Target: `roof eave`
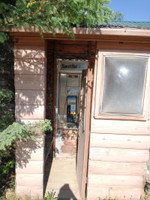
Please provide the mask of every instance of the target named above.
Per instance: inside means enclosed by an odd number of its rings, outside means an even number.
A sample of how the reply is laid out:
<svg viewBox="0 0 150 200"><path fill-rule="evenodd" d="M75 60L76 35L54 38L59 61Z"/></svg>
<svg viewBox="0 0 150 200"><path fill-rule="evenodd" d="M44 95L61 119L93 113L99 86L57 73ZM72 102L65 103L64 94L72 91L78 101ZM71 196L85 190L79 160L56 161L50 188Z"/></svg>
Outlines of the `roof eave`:
<svg viewBox="0 0 150 200"><path fill-rule="evenodd" d="M75 27L71 29L75 35L101 35L124 36L135 36L150 37L150 29L145 29L131 28L127 27L121 28L110 28L106 27L100 28L75 28ZM34 28L29 28L31 29L26 28L18 29L19 28L15 28L10 31L7 31L15 35L15 33L39 33L38 29ZM58 29L55 29L56 36L57 34L61 34L64 32ZM53 33L48 33L51 34ZM48 34L47 32L46 34Z"/></svg>

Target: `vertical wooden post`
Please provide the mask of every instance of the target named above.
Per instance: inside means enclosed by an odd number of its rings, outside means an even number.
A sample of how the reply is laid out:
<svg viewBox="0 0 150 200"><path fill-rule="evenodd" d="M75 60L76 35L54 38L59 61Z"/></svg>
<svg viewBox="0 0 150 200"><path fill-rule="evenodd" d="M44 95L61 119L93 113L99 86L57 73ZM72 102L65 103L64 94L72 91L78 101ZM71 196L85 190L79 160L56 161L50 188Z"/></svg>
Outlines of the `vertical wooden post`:
<svg viewBox="0 0 150 200"><path fill-rule="evenodd" d="M87 180L88 168L89 149L90 130L91 122L91 113L92 99L93 85L93 81L94 65L92 69L91 64L91 42L88 43L89 49L89 58L88 71L88 75L87 98L86 115L86 120L85 118L86 123L85 132L85 138L84 145L85 143L84 150L83 173L83 181L82 183L81 194L83 198L85 196Z"/></svg>
<svg viewBox="0 0 150 200"><path fill-rule="evenodd" d="M53 144L53 148L54 154L55 156L55 146L56 140L55 142L56 138L56 98L57 92L56 94L57 90L56 92L57 86L57 51L56 47L57 43L58 42L54 41L54 55L53 53L54 61L54 76L53 74L54 78L54 89L53 87L54 92L53 103L54 103L53 116L53 142L54 140Z"/></svg>

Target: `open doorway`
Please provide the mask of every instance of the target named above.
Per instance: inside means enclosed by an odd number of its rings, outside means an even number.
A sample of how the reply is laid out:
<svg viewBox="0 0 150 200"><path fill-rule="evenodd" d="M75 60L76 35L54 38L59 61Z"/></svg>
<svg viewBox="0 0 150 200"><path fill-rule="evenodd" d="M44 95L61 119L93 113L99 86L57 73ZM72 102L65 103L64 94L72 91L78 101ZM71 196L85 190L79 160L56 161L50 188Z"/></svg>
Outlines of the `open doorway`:
<svg viewBox="0 0 150 200"><path fill-rule="evenodd" d="M69 41L64 40L60 41L48 41L47 60L47 97L46 115L47 119L50 119L53 126L53 140L49 140L45 139L50 149L51 141L54 141L52 149L56 151L53 153L52 166L49 175L45 174L48 178L48 181L46 185L46 192L55 191L61 199L60 192L63 189L62 195L67 195L66 186L69 185L70 190L74 193L77 199L80 199L77 191L81 191L80 192L84 198L85 193L88 157L88 152L90 120L92 86L93 82L92 83L95 55L95 44L87 41ZM46 164L49 164L50 160L47 160ZM69 199L69 196L65 198Z"/></svg>
<svg viewBox="0 0 150 200"><path fill-rule="evenodd" d="M57 60L57 84L56 105L56 128L55 133L56 131L55 146L55 156L58 157L63 157L76 156L77 149L77 140L78 134L79 120L80 94L82 78L82 74L83 70L87 69L88 63L88 61L74 60L59 60L61 59Z"/></svg>

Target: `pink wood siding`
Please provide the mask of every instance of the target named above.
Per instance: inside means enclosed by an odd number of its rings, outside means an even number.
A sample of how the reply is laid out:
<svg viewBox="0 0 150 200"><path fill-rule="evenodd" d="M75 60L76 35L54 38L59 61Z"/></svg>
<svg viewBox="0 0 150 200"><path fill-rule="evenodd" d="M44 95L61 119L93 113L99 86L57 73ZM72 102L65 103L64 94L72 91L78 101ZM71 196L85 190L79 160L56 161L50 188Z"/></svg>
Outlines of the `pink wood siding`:
<svg viewBox="0 0 150 200"><path fill-rule="evenodd" d="M149 115L150 111L150 105L148 100L150 96L150 87L148 86L147 94L146 98L147 104L146 110L147 114L147 121L137 121L110 119L98 119L94 118L95 97L96 93L93 93L92 114L91 120L90 145L89 152L88 173L87 200L97 200L98 197L105 198L107 197L116 198L120 200L125 199L139 200L144 194L145 177L146 169L146 165L149 159L150 139L150 119ZM148 44L141 44L134 42L134 44L129 43L109 42L99 42L97 48L98 51L108 50L112 49L121 50L139 50L144 51L148 50ZM95 76L96 74L97 64L95 67ZM148 85L150 85L150 80L148 77ZM94 85L94 92L96 86ZM94 83L95 85L95 77L94 79Z"/></svg>
<svg viewBox="0 0 150 200"><path fill-rule="evenodd" d="M15 59L15 96L15 102L16 104L15 109L15 113L16 121L30 122L45 119L45 108L46 74L45 61L45 45L44 41L40 38L36 39L32 38L32 39L19 38L16 40L14 53ZM38 142L32 141L24 142L20 142L17 144L16 155L16 194L19 196L27 196L37 198L43 198L43 189L44 157L44 139L40 132L37 134Z"/></svg>

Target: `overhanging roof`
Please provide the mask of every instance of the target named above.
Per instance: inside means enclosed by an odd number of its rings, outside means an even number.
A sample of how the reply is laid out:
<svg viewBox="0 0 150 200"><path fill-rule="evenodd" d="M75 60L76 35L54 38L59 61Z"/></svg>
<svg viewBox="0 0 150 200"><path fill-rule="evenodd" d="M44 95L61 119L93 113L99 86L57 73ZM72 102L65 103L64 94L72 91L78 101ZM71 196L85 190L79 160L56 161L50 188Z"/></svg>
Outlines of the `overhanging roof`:
<svg viewBox="0 0 150 200"><path fill-rule="evenodd" d="M150 29L150 22L146 21L148 22L144 21L113 21L109 23L108 26L117 27L121 27L119 28L123 27L127 27L141 29Z"/></svg>
<svg viewBox="0 0 150 200"><path fill-rule="evenodd" d="M113 21L115 22L111 22L107 25L103 25L99 27L92 28L88 28L84 27L76 28L77 27L72 28L72 32L75 34L76 38L87 38L92 40L93 39L97 40L101 37L106 36L117 36L121 37L124 36L139 37L143 37L150 38L150 22L135 22L123 21L119 22ZM10 31L11 35L16 36L21 36L25 37L26 36L28 37L33 35L34 36L39 36L39 32L38 29L34 28L21 28L23 29L14 28L14 29ZM71 37L66 35L60 30L59 29L55 29L56 33L56 37L51 34L53 33L43 33L44 38L49 39L55 39L62 38L66 39Z"/></svg>

